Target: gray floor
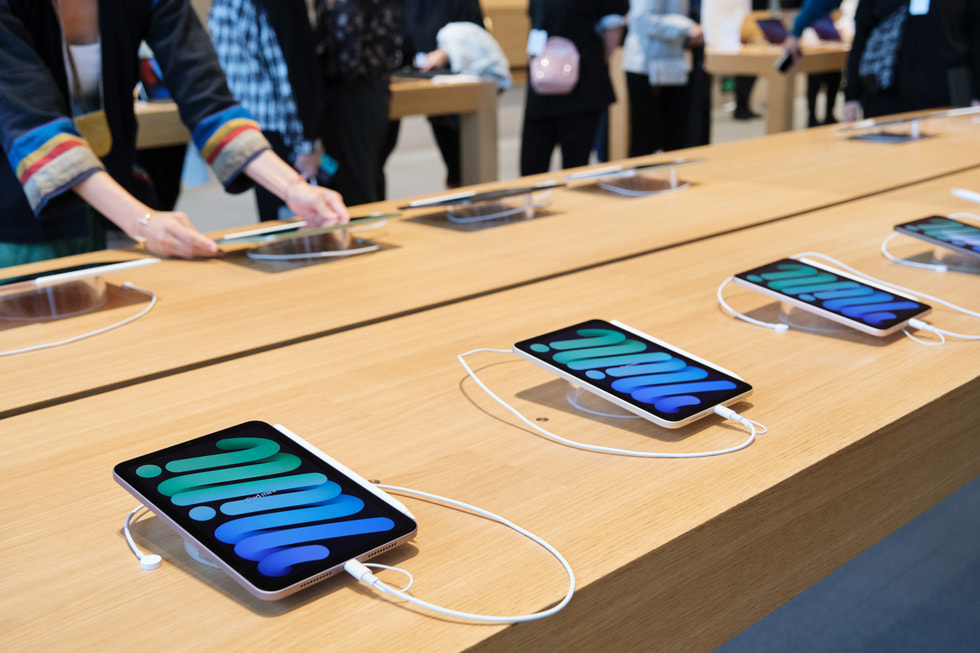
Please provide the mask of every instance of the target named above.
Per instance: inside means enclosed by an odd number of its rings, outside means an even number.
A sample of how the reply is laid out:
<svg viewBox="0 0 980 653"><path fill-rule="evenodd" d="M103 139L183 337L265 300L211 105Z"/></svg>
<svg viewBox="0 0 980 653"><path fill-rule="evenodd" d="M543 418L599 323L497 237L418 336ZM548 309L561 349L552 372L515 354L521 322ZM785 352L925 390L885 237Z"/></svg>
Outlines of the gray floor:
<svg viewBox="0 0 980 653"><path fill-rule="evenodd" d="M929 652L980 653L980 478L720 647L716 653L769 652ZM444 169L426 120L421 117L403 120L399 143L386 167L390 200L443 191ZM258 220L251 194L228 196L212 178L200 185L184 187L179 205L203 231L252 224ZM518 157L523 104L523 88L518 86L499 97L499 179L518 178ZM764 136L764 120L738 121L732 120L730 97L720 96L712 117L712 142L717 143ZM797 129L805 119L805 102L797 100ZM756 89L754 109L764 111L759 99L763 89Z"/></svg>
<svg viewBox="0 0 980 653"><path fill-rule="evenodd" d="M975 653L980 650L980 478L975 480L767 616L719 648L714 653L792 652L797 653L907 653Z"/></svg>

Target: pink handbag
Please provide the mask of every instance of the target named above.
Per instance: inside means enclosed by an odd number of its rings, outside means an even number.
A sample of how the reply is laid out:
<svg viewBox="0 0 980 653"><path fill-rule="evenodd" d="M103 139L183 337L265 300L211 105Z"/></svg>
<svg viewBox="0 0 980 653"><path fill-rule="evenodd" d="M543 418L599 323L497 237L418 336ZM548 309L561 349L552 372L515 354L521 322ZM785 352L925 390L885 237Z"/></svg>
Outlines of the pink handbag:
<svg viewBox="0 0 980 653"><path fill-rule="evenodd" d="M579 53L574 43L564 37L548 37L543 53L531 58L529 74L531 86L536 93L543 95L563 95L571 93L577 84L579 77Z"/></svg>

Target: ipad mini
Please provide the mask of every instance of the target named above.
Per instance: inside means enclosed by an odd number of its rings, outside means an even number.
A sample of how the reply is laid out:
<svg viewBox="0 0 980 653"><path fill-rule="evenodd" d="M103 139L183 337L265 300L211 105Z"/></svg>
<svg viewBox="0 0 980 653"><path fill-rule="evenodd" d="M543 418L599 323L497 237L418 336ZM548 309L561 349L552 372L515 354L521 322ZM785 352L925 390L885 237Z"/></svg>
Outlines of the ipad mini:
<svg viewBox="0 0 980 653"><path fill-rule="evenodd" d="M931 307L917 300L808 260L783 259L734 275L733 279L735 283L870 335L885 336L900 330L913 318L920 318L931 312Z"/></svg>
<svg viewBox="0 0 980 653"><path fill-rule="evenodd" d="M254 420L116 464L113 478L147 507L222 568L254 596L266 600L279 599L340 572L347 559L366 560L412 538L418 528L413 517L401 503L283 427Z"/></svg>
<svg viewBox="0 0 980 653"><path fill-rule="evenodd" d="M893 228L900 233L951 249L958 253L980 258L980 227L942 216L937 215L897 225Z"/></svg>
<svg viewBox="0 0 980 653"><path fill-rule="evenodd" d="M684 351L620 323L594 319L519 342L514 345L515 353L565 379L588 389L599 396L656 424L668 428L678 428L712 413L714 406L731 404L749 395L752 389L750 385L732 373Z"/></svg>

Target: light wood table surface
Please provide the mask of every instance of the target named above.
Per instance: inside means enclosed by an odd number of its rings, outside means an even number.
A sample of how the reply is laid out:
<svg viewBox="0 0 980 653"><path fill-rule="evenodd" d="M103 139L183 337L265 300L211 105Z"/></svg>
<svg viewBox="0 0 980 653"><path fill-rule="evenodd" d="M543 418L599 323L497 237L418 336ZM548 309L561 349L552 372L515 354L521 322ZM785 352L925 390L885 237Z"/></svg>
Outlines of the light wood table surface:
<svg viewBox="0 0 980 653"><path fill-rule="evenodd" d="M118 289L124 280L155 291L161 302L150 314L118 331L50 350L33 352L0 360L6 378L14 380L0 396L0 417L198 366L338 330L349 329L629 257L803 213L980 164L980 137L968 119L951 119L933 125L934 137L896 147L845 140L828 128L787 133L754 140L685 151L682 156L706 156L706 161L677 169L680 175L694 184L688 191L636 199L614 196L591 187L555 190L547 199L550 204L538 219L472 232L461 232L416 216L391 223L374 236L384 249L373 254L301 268L286 266L276 273L252 264L241 254L216 261L169 261L106 279L114 286L109 307L84 316L42 324L0 322L4 350L57 341L112 324L135 313L146 301L142 295ZM118 253L102 252L60 260L57 265L114 258ZM10 274L52 267L49 262L10 270ZM980 186L975 180L962 183L973 188ZM66 368L85 372L65 374Z"/></svg>
<svg viewBox="0 0 980 653"><path fill-rule="evenodd" d="M781 73L773 66L783 51L780 46L757 43L743 45L738 51L707 47L705 57L705 68L710 74L727 75L746 75L764 78L768 86L766 112L766 133L774 133L793 129L793 111L796 75L840 71L846 70L849 44L826 42L803 48L803 57L786 73Z"/></svg>
<svg viewBox="0 0 980 653"><path fill-rule="evenodd" d="M725 275L806 249L824 252L872 274L976 308L980 277L953 273L937 274L897 266L880 257L877 247L897 221L964 208L947 190L977 178L971 173L637 258L110 392L3 421L5 454L0 461L6 571L0 579L0 604L7 650L150 649L238 649L265 642L280 648L342 650L710 650L980 473L980 442L977 438L980 344L954 341L943 347L924 347L900 335L882 340L863 335L823 336L794 331L780 335L735 320L718 309L713 291ZM252 600L231 581L189 560L175 535L152 517L136 525L137 542L167 560L158 572L141 572L119 531L133 500L111 481L111 465L132 456L248 419L283 423L368 478L448 495L498 512L557 546L576 569L580 589L566 611L544 621L516 626L477 626L436 618L356 588L352 580L335 579L285 601L267 605ZM735 408L770 429L743 452L701 460L644 460L592 454L551 443L526 430L466 378L454 355L478 347L495 347L595 316L620 320L735 371L756 386L755 394ZM407 500L422 525L416 542L383 558L416 574L415 595L461 609L499 614L538 611L562 597L565 579L557 564L528 541L495 525L427 503ZM698 451L740 442L745 434L712 418L675 433L638 421L610 422L576 414L564 401L564 383L514 356L481 353L469 359L485 382L533 419L566 436L598 444L653 451ZM732 287L727 298L741 310L768 311L769 299ZM978 334L978 322L938 310L928 320L945 328ZM910 255L925 247L904 241L894 248Z"/></svg>
<svg viewBox="0 0 980 653"><path fill-rule="evenodd" d="M449 83L434 83L428 80L393 78L391 85L390 118L394 120L413 115L437 116L442 115L461 114L460 144L462 183L469 185L493 181L498 178L497 135L497 112L496 83L489 81L464 81ZM187 143L190 138L189 132L180 119L174 102L137 102L136 115L139 122L138 148L148 148Z"/></svg>

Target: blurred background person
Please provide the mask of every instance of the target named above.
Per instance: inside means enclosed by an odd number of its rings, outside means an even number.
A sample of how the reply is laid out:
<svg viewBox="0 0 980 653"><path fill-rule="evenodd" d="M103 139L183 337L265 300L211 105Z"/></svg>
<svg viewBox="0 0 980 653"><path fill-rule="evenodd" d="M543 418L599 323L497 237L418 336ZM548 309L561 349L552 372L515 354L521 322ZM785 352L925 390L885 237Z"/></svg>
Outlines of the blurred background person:
<svg viewBox="0 0 980 653"><path fill-rule="evenodd" d="M400 0L317 0L316 42L322 76L323 98L320 128L324 149L338 164L330 186L341 193L348 206L384 200L385 188L383 167L390 106L390 74L401 60L402 26Z"/></svg>
<svg viewBox="0 0 980 653"><path fill-rule="evenodd" d="M954 105L978 104L980 99L980 0L936 0L910 3L906 0L860 0L855 13L855 34L848 61L845 95L844 120L854 121L862 115L869 117ZM868 47L877 32L874 42L880 45Z"/></svg>
<svg viewBox="0 0 980 653"><path fill-rule="evenodd" d="M402 66L425 73L450 73L448 52L438 48L437 35L441 27L454 22L471 22L483 27L483 14L478 0L403 0L403 23ZM446 167L446 185L449 189L461 185L460 120L458 115L446 116L432 116L428 118L435 139ZM395 148L400 127L400 121L391 121L385 145L384 160Z"/></svg>
<svg viewBox="0 0 980 653"><path fill-rule="evenodd" d="M841 72L828 72L807 75L807 86L808 127L824 124L832 124L837 122L833 109L843 76ZM805 29L818 20L838 9L842 0L804 0L796 17L789 34L782 45L783 50L791 55L795 62L802 57L799 41ZM823 119L817 117L817 99L821 90L825 90L826 107Z"/></svg>
<svg viewBox="0 0 980 653"><path fill-rule="evenodd" d="M686 50L690 47L703 45L703 34L699 24L689 17L688 0L630 0L627 32L623 48L623 65L626 75L630 114L630 157L683 148L687 145L691 112L691 98L688 84L691 65Z"/></svg>
<svg viewBox="0 0 980 653"><path fill-rule="evenodd" d="M255 118L276 154L293 165L306 180L316 179L323 150L319 137L320 101L320 75L306 0L213 0L208 20L211 37L232 93ZM280 219L280 208L286 206L281 198L261 188L255 188L258 217L263 221ZM281 217L289 217L286 210Z"/></svg>
<svg viewBox="0 0 980 653"><path fill-rule="evenodd" d="M629 8L628 0L530 0L529 9L532 30L539 30L542 48L548 37L562 37L573 43L579 54L578 80L574 88L566 94L554 95L537 93L530 81L527 88L522 136L520 166L521 176L549 171L552 153L557 145L561 148L562 168L571 168L588 164L602 113L615 99L608 69L608 56L622 41L624 17ZM529 41L529 54L533 56L534 44Z"/></svg>

